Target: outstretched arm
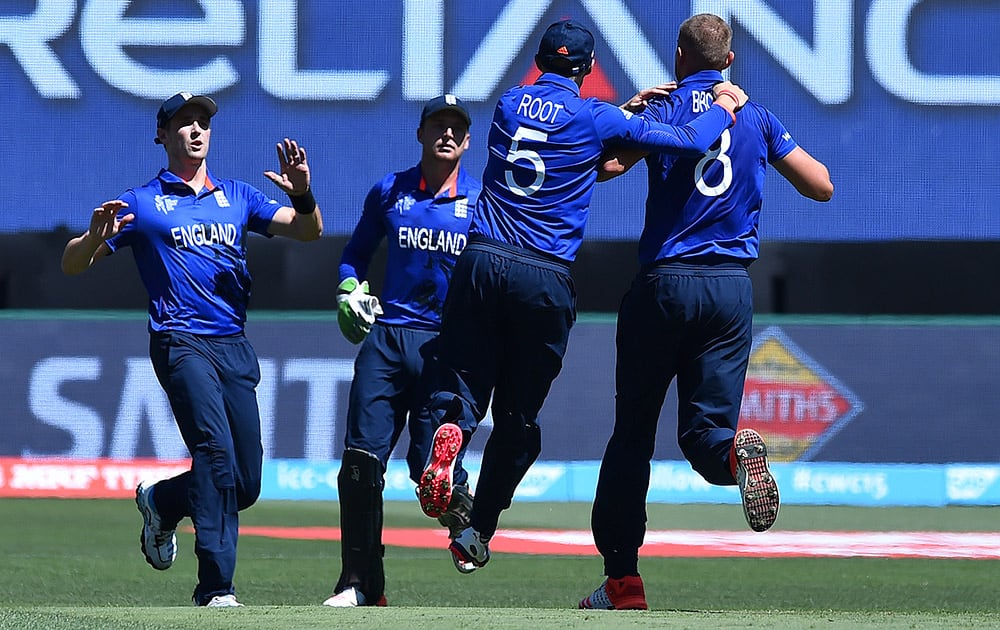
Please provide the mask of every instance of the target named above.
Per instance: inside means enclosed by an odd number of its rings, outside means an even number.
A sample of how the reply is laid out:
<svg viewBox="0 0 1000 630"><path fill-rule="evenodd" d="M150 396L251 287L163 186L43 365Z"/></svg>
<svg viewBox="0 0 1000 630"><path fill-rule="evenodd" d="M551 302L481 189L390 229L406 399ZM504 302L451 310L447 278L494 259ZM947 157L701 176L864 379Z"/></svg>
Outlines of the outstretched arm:
<svg viewBox="0 0 1000 630"><path fill-rule="evenodd" d="M298 145L296 141L285 138L283 142L276 145L280 168L280 172L265 171L264 175L286 193L290 198L291 206L284 206L275 213L269 228L270 234L288 237L302 241L317 240L322 234L323 225L321 212L311 192L311 177L305 148Z"/></svg>
<svg viewBox="0 0 1000 630"><path fill-rule="evenodd" d="M615 147L607 151L602 156L597 178L598 182L607 181L625 173L648 153L642 150L623 147ZM633 114L643 112L652 100L669 96L677 87L677 83L672 81L641 90L620 106L618 107Z"/></svg>
<svg viewBox="0 0 1000 630"><path fill-rule="evenodd" d="M609 137L605 137L606 144L613 146L621 142L630 146L648 151L662 151L677 154L688 154L692 155L704 153L719 137L723 131L735 123L735 112L742 108L747 101L747 95L737 86L727 81L714 86L715 102L706 111L684 125L672 125L649 121L638 118L630 118L624 123L624 127L612 132ZM610 111L621 112L614 109Z"/></svg>
<svg viewBox="0 0 1000 630"><path fill-rule="evenodd" d="M800 147L796 147L789 154L772 163L776 170L795 187L800 194L806 197L823 202L829 201L832 197L834 189L827 167L813 157Z"/></svg>
<svg viewBox="0 0 1000 630"><path fill-rule="evenodd" d="M129 207L126 202L117 199L105 202L99 207L94 209L88 230L81 235L70 240L65 247L61 263L62 271L68 275L76 275L85 271L102 258L110 254L111 250L104 242L118 233L122 227L134 219L134 214L128 214L120 219L116 218L120 210Z"/></svg>

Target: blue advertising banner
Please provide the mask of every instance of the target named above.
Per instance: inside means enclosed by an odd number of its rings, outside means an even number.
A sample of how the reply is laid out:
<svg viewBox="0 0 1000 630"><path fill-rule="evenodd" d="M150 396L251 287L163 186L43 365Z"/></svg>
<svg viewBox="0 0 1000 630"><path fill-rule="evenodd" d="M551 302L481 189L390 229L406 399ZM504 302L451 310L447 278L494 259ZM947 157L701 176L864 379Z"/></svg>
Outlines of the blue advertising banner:
<svg viewBox="0 0 1000 630"><path fill-rule="evenodd" d="M787 464L773 463L771 469L780 488L782 503L802 505L903 506L941 507L947 505L1000 505L1000 465L936 465L817 463ZM516 490L515 497L517 501L593 502L601 462L544 462L534 464ZM292 500L336 500L340 461L273 460L265 463L261 498ZM694 472L686 462L659 461L653 462L647 500L654 503L695 503L740 504L740 495L736 486L712 486ZM413 501L415 484L409 478L405 462L392 461L385 477L384 498L390 501ZM466 463L473 488L479 473L479 462L473 459Z"/></svg>
<svg viewBox="0 0 1000 630"><path fill-rule="evenodd" d="M867 464L803 462L794 464L774 462L770 469L778 484L783 504L816 505L891 506L1000 505L1000 464ZM131 498L139 481L172 477L190 468L190 460L26 458L0 457L0 497ZM341 460L269 459L263 462L261 499L337 501ZM572 502L593 502L601 462L593 461L538 461L529 470L515 491L517 501ZM686 462L654 461L646 500L658 503L741 503L736 486L712 486L693 471ZM414 501L415 485L404 460L390 460L384 478L384 498L389 501ZM464 462L472 487L477 486L482 460L472 456Z"/></svg>
<svg viewBox="0 0 1000 630"><path fill-rule="evenodd" d="M0 75L5 115L0 191L6 202L0 232L46 231L63 226L82 232L92 207L152 178L166 160L153 142L156 109L163 99L181 90L212 95L219 103L209 164L216 176L241 178L274 195L278 192L261 174L276 164L274 144L286 136L298 139L308 150L328 234L348 234L354 226L366 191L386 172L413 166L419 155L415 132L422 103L443 92L455 92L471 106L473 121L467 165L476 174L484 167L486 128L496 99L509 86L534 79L533 55L542 31L551 21L570 16L591 26L597 40L597 65L584 93L618 104L642 88L671 79L677 27L690 14L712 11L733 24L736 60L729 77L777 114L800 145L828 165L837 189L833 202L821 206L800 198L775 172L768 177L761 233L765 239L796 241L855 241L897 239L1000 239L1000 179L982 176L983 165L992 164L1000 86L995 64L1000 44L993 31L1000 20L1000 5L979 0L692 0L684 3L655 0L412 0L355 3L312 0L7 0L0 9ZM637 239L642 221L645 184L642 168L597 189L588 238L619 240Z"/></svg>
<svg viewBox="0 0 1000 630"><path fill-rule="evenodd" d="M741 426L753 426L766 436L775 463L968 464L950 474L948 482L958 493L985 483L978 465L997 463L996 410L1000 409L999 320L989 319L900 319L758 317L742 409ZM0 416L0 457L132 460L138 458L173 460L187 458L168 404L148 362L146 325L141 313L0 312L0 384L5 408ZM262 378L258 391L266 458L329 461L341 456L347 399L357 348L341 338L333 314L253 313L246 331L260 358ZM542 462L599 461L614 421L614 322L609 318L585 318L574 327L564 365L539 416L542 433ZM672 386L661 413L654 460L683 461L676 440L676 397ZM475 459L492 427L489 415L472 441L470 458ZM397 447L396 456L405 455L404 443Z"/></svg>

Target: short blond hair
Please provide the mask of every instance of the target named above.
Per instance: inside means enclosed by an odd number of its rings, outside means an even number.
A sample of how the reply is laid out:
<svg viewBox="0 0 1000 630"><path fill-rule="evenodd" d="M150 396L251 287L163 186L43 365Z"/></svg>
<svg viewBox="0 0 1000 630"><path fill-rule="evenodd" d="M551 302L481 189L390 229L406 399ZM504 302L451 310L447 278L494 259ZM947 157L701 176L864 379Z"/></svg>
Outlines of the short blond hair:
<svg viewBox="0 0 1000 630"><path fill-rule="evenodd" d="M688 18L680 27L678 35L677 45L689 58L693 67L720 70L724 69L731 49L732 39L732 31L728 24L720 17L712 14L702 13Z"/></svg>

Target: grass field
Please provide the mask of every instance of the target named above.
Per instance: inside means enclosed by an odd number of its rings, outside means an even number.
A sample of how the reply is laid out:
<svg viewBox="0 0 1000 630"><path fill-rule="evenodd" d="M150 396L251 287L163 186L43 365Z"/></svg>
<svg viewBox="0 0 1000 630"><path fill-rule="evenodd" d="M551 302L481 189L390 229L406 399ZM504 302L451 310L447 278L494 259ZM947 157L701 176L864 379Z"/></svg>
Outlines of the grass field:
<svg viewBox="0 0 1000 630"><path fill-rule="evenodd" d="M467 577L456 573L446 551L389 547L386 556L388 608L341 610L320 607L339 574L339 543L241 537L236 584L244 610L205 610L188 605L196 572L192 534L179 532L179 557L170 571L156 572L146 565L138 549L139 516L132 501L0 499L0 628L200 629L385 628L638 628L977 628L1000 627L1000 565L996 561L853 558L726 559L651 558L640 561L651 612L575 611L576 602L602 581L600 558L495 553L489 566ZM1000 527L999 508L856 508L784 506L775 529L798 530L939 531L997 531ZM738 506L652 506L649 511L650 529L745 529ZM521 502L503 515L502 528L588 529L589 504L537 504ZM244 513L243 524L294 526L337 525L336 503L264 502ZM413 503L387 503L386 527L432 526Z"/></svg>

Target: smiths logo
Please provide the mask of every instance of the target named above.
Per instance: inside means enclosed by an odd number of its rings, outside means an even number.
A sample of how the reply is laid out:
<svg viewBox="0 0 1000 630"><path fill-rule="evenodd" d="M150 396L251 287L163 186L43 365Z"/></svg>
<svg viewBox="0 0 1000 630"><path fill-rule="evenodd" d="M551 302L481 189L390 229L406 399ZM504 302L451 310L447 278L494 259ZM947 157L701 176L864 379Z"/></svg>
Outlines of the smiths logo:
<svg viewBox="0 0 1000 630"><path fill-rule="evenodd" d="M825 442L863 410L863 405L855 396L786 337L778 327L767 328L754 340L744 390L739 426L754 428L763 435L768 445L769 455L776 461L809 460Z"/></svg>

